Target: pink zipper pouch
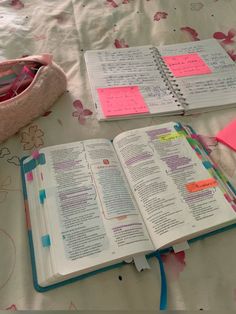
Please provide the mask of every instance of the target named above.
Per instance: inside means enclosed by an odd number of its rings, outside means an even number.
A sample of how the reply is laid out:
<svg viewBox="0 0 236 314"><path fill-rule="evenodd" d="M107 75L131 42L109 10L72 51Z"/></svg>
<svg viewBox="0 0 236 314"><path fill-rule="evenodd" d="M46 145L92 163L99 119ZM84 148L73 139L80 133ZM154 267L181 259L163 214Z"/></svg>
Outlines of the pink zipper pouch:
<svg viewBox="0 0 236 314"><path fill-rule="evenodd" d="M48 110L54 103L65 91L67 87L67 81L65 73L63 71L56 63L52 61L52 55L48 54L42 54L28 57L0 62L0 143L2 142L17 132L21 128L28 124L34 119L40 116Z"/></svg>

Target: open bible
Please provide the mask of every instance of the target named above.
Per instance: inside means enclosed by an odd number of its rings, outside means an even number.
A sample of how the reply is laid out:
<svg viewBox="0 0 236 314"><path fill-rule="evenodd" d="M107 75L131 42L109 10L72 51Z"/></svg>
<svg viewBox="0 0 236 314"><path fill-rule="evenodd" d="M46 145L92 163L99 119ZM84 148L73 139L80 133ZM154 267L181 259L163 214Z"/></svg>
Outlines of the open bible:
<svg viewBox="0 0 236 314"><path fill-rule="evenodd" d="M236 211L235 191L233 186L209 156L207 149L201 143L197 135L190 127L174 122L164 124L127 131L116 136L112 142L107 139L94 139L43 148L22 160L21 164L24 196L35 282L36 287L52 287L56 284L115 264L140 255L147 255L156 251L236 223Z"/></svg>
<svg viewBox="0 0 236 314"><path fill-rule="evenodd" d="M110 120L157 115L189 114L235 106L236 92L236 66L227 53L215 39L159 46L142 46L119 49L113 49L86 51L85 58L92 95L98 120Z"/></svg>

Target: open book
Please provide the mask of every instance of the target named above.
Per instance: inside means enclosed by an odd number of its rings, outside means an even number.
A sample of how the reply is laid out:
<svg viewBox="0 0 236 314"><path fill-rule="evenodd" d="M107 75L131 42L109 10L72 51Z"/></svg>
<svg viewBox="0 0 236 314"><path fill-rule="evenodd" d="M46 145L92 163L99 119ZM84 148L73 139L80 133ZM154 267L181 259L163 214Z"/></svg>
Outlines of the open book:
<svg viewBox="0 0 236 314"><path fill-rule="evenodd" d="M95 139L43 148L22 161L22 173L26 212L32 251L34 269L37 275L37 285L45 287L97 270L140 255L145 255L226 226L236 223L235 189L210 159L206 148L202 146L192 128L173 122L159 125L123 132L114 138L113 143L106 139Z"/></svg>
<svg viewBox="0 0 236 314"><path fill-rule="evenodd" d="M98 120L107 120L156 115L190 114L200 112L219 109L236 105L236 66L227 53L214 38L200 41L169 45L157 47L149 46L144 46L120 49L114 49L87 51L85 57L92 94L97 113Z"/></svg>

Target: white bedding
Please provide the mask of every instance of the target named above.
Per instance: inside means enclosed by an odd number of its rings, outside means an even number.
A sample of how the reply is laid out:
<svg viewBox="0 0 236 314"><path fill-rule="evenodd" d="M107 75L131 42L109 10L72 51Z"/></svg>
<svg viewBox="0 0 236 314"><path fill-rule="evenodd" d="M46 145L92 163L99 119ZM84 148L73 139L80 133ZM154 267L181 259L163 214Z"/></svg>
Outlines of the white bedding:
<svg viewBox="0 0 236 314"><path fill-rule="evenodd" d="M19 165L19 158L40 147L98 137L112 138L123 130L162 123L173 120L191 124L200 134L207 135L208 144L212 151L212 155L236 184L236 159L234 153L222 145L216 144L211 137L236 116L236 108L186 117L150 118L98 123L94 114L86 115L85 108L94 111L84 60L84 51L93 49L115 48L148 44L160 45L215 37L221 42L234 60L236 60L236 22L236 0L43 0L39 1L25 0L0 0L0 60L8 59L45 52L52 53L56 62L64 69L68 78L68 90L47 113L23 129L19 133L0 145L0 309L23 310L51 310L86 309L109 310L114 309L139 310L155 310L159 308L160 277L157 259L150 260L152 270L139 273L130 265L114 270L109 271L43 294L37 293L33 288L23 199L21 188ZM236 253L235 249L236 229L197 242L191 245L189 250L176 254L172 253L163 257L168 283L168 308L182 310L207 310L236 309ZM73 102L80 100L84 109L78 110Z"/></svg>

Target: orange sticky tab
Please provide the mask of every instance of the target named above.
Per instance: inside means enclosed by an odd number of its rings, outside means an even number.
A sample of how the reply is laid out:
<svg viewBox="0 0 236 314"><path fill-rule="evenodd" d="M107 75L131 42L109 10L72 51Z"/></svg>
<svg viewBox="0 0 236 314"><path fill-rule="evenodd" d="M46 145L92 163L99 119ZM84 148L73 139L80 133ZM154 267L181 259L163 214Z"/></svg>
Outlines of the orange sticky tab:
<svg viewBox="0 0 236 314"><path fill-rule="evenodd" d="M99 88L97 90L102 109L104 116L108 117L113 116L120 116L134 114L148 113L149 110L139 90L138 86L125 86L123 87Z"/></svg>
<svg viewBox="0 0 236 314"><path fill-rule="evenodd" d="M198 75L208 74L212 73L211 69L208 66L204 61L199 55L198 53L194 53L190 54L186 54L173 56L166 56L162 57L169 69L175 77L191 76Z"/></svg>
<svg viewBox="0 0 236 314"><path fill-rule="evenodd" d="M186 187L189 192L195 192L209 188L210 188L214 187L218 185L217 181L213 178L208 178L210 179L200 180L202 181L193 182L186 184Z"/></svg>

